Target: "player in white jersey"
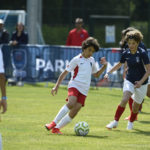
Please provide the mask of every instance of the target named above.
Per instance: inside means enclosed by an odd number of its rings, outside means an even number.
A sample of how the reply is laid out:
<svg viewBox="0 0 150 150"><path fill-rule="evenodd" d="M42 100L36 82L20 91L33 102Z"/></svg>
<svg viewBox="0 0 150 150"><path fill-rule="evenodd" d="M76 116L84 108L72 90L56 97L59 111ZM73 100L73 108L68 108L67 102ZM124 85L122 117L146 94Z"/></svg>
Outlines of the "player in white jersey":
<svg viewBox="0 0 150 150"><path fill-rule="evenodd" d="M60 110L55 118L50 124L46 124L45 126L47 130L51 130L52 128L52 133L59 134L63 134L60 132L60 128L64 127L66 125L71 122L71 121L77 114L81 108L84 104L90 86L91 78L92 73L94 77L99 77L104 71L106 69L107 63L104 57L101 60L101 64L104 66L99 70L97 69L94 58L92 57L93 53L98 51L99 49L99 44L97 40L91 37L88 37L82 44L82 53L74 57L66 68L64 72L62 72L57 81L55 86L54 87L51 92L53 96L58 93L57 92L60 84L69 72L72 72L72 76L70 81L68 85L68 103L63 106Z"/></svg>
<svg viewBox="0 0 150 150"><path fill-rule="evenodd" d="M0 102L0 110L2 106L3 110L2 113L5 113L7 109L7 103L6 99L7 101L6 92L6 86L5 88L6 81L4 73L4 69L3 58L1 48L0 49L0 81L1 95L2 96Z"/></svg>

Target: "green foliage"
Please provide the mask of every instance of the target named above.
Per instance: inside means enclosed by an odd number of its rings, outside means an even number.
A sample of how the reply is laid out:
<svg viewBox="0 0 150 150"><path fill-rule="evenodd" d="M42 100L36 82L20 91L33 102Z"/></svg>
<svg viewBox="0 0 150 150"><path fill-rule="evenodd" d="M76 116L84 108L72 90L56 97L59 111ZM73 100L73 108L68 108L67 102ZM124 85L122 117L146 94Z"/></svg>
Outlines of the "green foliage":
<svg viewBox="0 0 150 150"><path fill-rule="evenodd" d="M43 30L44 38L47 44L58 45L65 45L67 36L70 28L74 26L74 21L76 17L82 17L84 20L85 24L89 29L90 22L89 17L94 14L97 15L119 15L129 16L131 17L130 21L131 25L135 24L135 28L136 26L135 22L139 22L140 20L141 28L145 26L145 22L148 22L150 19L150 1L148 0L120 0L122 1L115 0L109 1L111 0L93 0L95 1L89 0L43 0L42 6L43 6L42 10L43 19L42 17L43 25ZM101 42L103 47L118 47L120 39L120 31L126 27L126 23L124 23L124 27L122 24L118 26L116 26L116 43L114 44L106 44L105 41L105 35L103 27L100 29L98 28L98 24L95 24L95 31L96 31L94 35ZM12 4L12 0L1 0L1 2L0 9L21 10L21 9L26 10L27 10L27 1L25 0L17 1L19 0L14 0ZM145 40L144 38L144 42L146 42L146 45L150 46L148 37L150 37L148 30L148 25L146 25L146 28L141 30L144 34ZM109 24L113 24L113 21L109 21ZM142 26L142 22L143 20L143 24ZM119 20L118 23L119 25Z"/></svg>
<svg viewBox="0 0 150 150"><path fill-rule="evenodd" d="M132 5L136 5L134 6L135 8L133 12L131 12L131 16L132 20L135 20L144 21L148 20L149 14L148 8L149 9L150 9L150 8L147 7L149 7L150 3L149 5L150 1L148 0L137 0L139 1L135 0L131 0Z"/></svg>
<svg viewBox="0 0 150 150"><path fill-rule="evenodd" d="M69 26L61 25L54 25L56 26L48 25L44 24L43 27L43 34L46 44L57 45L65 45L66 43L67 37L69 33L69 32L73 27L70 29L70 27ZM86 27L85 29L87 29Z"/></svg>
<svg viewBox="0 0 150 150"><path fill-rule="evenodd" d="M50 90L52 87L51 83L48 88L43 86L45 84L39 84L35 86L27 85L23 87L7 87L8 97L8 110L6 114L2 115L2 122L0 122L0 131L2 136L3 142L3 149L6 150L92 150L90 149L97 150L136 150L150 150L149 134L150 136L150 123L149 119L150 109L149 111L150 104L150 100L146 97L143 106L143 113L138 115L138 120L134 124L134 131L126 131L127 122L123 119L129 115L128 105L123 115L120 120L118 128L111 131L107 130L105 127L113 118L116 108L122 96L122 90L118 89L99 88L98 90L94 89L90 90L85 105L71 123L62 129L63 135L53 135L44 128L45 123L49 123L54 118L58 111L65 103L65 99L67 96L67 90L66 86L60 87L58 94L59 95L53 96L50 95ZM74 132L74 125L80 121L85 121L90 125L90 130L89 134L85 137L76 136Z"/></svg>
<svg viewBox="0 0 150 150"><path fill-rule="evenodd" d="M144 36L143 41L146 47L149 47L150 46L149 41L148 35L149 37L148 32L148 22L141 22L143 21L139 22L141 21L136 22L138 21L134 22L135 21L131 22L131 26L132 26L140 30Z"/></svg>
<svg viewBox="0 0 150 150"><path fill-rule="evenodd" d="M69 30L68 32L68 28L67 26L63 26L57 25L59 26L53 26L43 25L43 34L46 44L57 45L65 45L66 43L67 38L68 34Z"/></svg>

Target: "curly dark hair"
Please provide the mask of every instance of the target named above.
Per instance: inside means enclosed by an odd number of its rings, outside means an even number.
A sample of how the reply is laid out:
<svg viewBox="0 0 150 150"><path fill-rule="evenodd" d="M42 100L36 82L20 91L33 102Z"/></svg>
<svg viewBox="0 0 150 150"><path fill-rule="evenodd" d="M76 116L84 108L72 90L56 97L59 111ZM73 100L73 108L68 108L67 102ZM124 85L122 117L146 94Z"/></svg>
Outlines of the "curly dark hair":
<svg viewBox="0 0 150 150"><path fill-rule="evenodd" d="M120 42L120 46L121 48L125 48L127 41L125 41L125 37L128 32L132 31L137 30L137 29L133 27L129 27L127 28L123 30L122 30L121 34L122 38Z"/></svg>
<svg viewBox="0 0 150 150"><path fill-rule="evenodd" d="M130 39L134 39L137 43L140 43L142 41L143 37L142 33L140 31L136 30L132 31L131 31L126 34L125 39L128 43L129 38Z"/></svg>
<svg viewBox="0 0 150 150"><path fill-rule="evenodd" d="M99 51L100 45L97 40L98 39L92 38L94 37L90 37L88 38L82 42L82 51L88 47L93 46L95 50L95 52Z"/></svg>
<svg viewBox="0 0 150 150"><path fill-rule="evenodd" d="M127 28L123 30L122 30L121 34L122 32L122 36L126 36L127 33L131 31L137 30L137 29L133 27L129 27Z"/></svg>

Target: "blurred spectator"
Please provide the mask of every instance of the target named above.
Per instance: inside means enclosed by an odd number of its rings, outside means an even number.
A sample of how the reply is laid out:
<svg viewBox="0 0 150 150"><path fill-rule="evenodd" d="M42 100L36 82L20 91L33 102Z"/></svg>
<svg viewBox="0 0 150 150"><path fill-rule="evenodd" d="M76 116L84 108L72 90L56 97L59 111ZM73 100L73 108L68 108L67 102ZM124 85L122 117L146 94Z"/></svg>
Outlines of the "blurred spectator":
<svg viewBox="0 0 150 150"><path fill-rule="evenodd" d="M4 30L4 22L1 18L0 21L0 44L7 44L9 41L9 35L7 31L6 30L5 28Z"/></svg>
<svg viewBox="0 0 150 150"><path fill-rule="evenodd" d="M11 38L10 45L14 46L22 44L28 44L28 35L24 30L24 25L22 23L18 23L16 27L16 31L14 32L13 33Z"/></svg>
<svg viewBox="0 0 150 150"><path fill-rule="evenodd" d="M83 27L83 19L81 18L76 18L75 23L75 27L77 28L75 28L70 31L68 36L67 39L66 45L69 46L81 46L83 41L87 39L89 37L88 32L84 29L83 29L82 25Z"/></svg>
<svg viewBox="0 0 150 150"><path fill-rule="evenodd" d="M18 51L20 52L16 51L13 51L12 54L12 60L14 72L13 70L13 78L9 79L8 81L9 85L15 85L17 84L18 86L22 86L24 85L22 81L22 79L23 79L25 75L23 70L24 68L24 63L25 63L23 58L25 58L25 52L22 50ZM15 46L17 46L23 44L28 44L28 35L24 30L24 25L22 23L18 23L16 27L16 31L14 31L11 38L10 45ZM19 66L19 70L18 68L18 64L22 66Z"/></svg>

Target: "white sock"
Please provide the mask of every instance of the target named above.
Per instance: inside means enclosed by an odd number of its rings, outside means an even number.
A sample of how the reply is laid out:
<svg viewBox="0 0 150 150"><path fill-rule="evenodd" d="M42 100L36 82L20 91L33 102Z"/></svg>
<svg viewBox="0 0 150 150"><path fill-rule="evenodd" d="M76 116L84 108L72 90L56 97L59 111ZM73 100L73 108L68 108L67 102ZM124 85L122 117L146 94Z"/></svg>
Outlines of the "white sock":
<svg viewBox="0 0 150 150"><path fill-rule="evenodd" d="M54 120L54 122L57 124L69 111L69 109L65 104L60 110Z"/></svg>
<svg viewBox="0 0 150 150"><path fill-rule="evenodd" d="M69 115L68 113L67 115L63 117L61 121L57 124L55 128L59 128L59 129L63 127L72 121L72 119Z"/></svg>

